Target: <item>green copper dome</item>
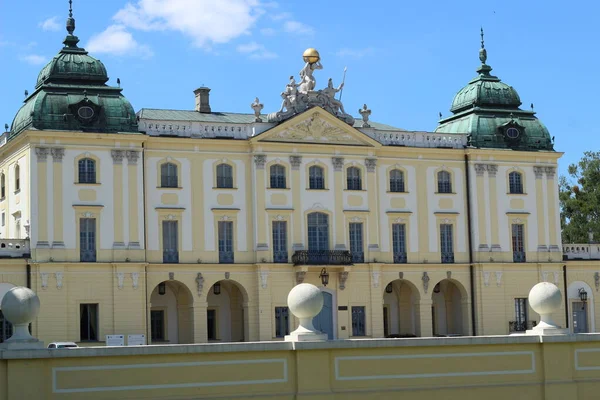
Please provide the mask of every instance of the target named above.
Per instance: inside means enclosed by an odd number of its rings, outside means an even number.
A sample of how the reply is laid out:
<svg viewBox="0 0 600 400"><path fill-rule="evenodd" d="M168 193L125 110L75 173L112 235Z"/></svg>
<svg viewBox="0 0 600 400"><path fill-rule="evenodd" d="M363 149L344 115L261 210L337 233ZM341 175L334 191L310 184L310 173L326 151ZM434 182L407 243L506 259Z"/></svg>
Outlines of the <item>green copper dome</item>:
<svg viewBox="0 0 600 400"><path fill-rule="evenodd" d="M9 139L28 129L33 130L61 130L106 133L139 133L135 113L130 103L121 93L122 89L105 85L109 78L104 63L88 55L86 50L77 46L79 39L72 34L75 29L75 21L70 10L67 26L68 34L64 41L64 48L40 71L34 92L25 99L25 103L17 113L12 123Z"/></svg>
<svg viewBox="0 0 600 400"><path fill-rule="evenodd" d="M553 142L547 129L532 111L520 110L521 101L516 89L504 83L497 77L490 74L492 68L486 64L487 58L487 53L483 43L483 30L482 32L482 45L479 56L482 65L477 69L478 76L473 79L455 95L450 111L454 114L447 118L440 120L435 132L444 133L463 133L469 135L469 144L474 147L489 148L500 148L527 151L545 150L553 151Z"/></svg>

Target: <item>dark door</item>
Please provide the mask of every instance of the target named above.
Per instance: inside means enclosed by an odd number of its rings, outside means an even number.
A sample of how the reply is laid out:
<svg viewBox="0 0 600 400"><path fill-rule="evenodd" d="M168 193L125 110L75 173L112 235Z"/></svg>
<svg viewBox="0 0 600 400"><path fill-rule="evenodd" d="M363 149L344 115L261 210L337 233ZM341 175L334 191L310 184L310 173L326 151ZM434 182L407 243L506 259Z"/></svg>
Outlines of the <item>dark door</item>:
<svg viewBox="0 0 600 400"><path fill-rule="evenodd" d="M587 308L587 303L581 302L573 302L572 305L573 329L573 333L589 333L588 327Z"/></svg>
<svg viewBox="0 0 600 400"><path fill-rule="evenodd" d="M332 295L327 292L322 292L324 300L323 307L321 311L317 316L313 318L313 324L316 329L322 332L327 334L329 340L333 340L334 336L333 325L333 318Z"/></svg>

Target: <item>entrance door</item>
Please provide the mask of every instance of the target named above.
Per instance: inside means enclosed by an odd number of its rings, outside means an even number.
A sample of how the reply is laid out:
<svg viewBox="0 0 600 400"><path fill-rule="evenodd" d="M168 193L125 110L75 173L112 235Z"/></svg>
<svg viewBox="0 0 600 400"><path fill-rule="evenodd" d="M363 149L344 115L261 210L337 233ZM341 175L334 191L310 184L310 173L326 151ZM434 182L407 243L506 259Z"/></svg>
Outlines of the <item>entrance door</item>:
<svg viewBox="0 0 600 400"><path fill-rule="evenodd" d="M587 308L587 304L583 302L572 302L572 309L573 331L575 333L588 333Z"/></svg>
<svg viewBox="0 0 600 400"><path fill-rule="evenodd" d="M333 340L333 319L332 294L326 292L322 292L324 300L323 307L321 311L317 316L313 318L313 324L316 329L322 332L327 334L329 340Z"/></svg>

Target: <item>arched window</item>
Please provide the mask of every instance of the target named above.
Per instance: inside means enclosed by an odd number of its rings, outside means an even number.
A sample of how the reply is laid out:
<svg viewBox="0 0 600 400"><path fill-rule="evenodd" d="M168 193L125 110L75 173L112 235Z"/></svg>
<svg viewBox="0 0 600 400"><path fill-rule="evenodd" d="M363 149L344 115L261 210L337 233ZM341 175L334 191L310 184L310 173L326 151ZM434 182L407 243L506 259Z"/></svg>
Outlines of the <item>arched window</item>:
<svg viewBox="0 0 600 400"><path fill-rule="evenodd" d="M0 198L3 199L5 198L6 191L5 178L5 174L3 173L1 174L0 175Z"/></svg>
<svg viewBox="0 0 600 400"><path fill-rule="evenodd" d="M523 194L522 174L518 172L511 172L509 175L509 193L514 194Z"/></svg>
<svg viewBox="0 0 600 400"><path fill-rule="evenodd" d="M361 173L360 169L356 167L349 167L347 170L347 190L362 190Z"/></svg>
<svg viewBox="0 0 600 400"><path fill-rule="evenodd" d="M15 167L15 172L14 170L15 176L15 192L19 191L20 189L20 168L18 164Z"/></svg>
<svg viewBox="0 0 600 400"><path fill-rule="evenodd" d="M452 189L451 176L449 172L445 171L441 171L437 173L438 181L438 193L452 193Z"/></svg>
<svg viewBox="0 0 600 400"><path fill-rule="evenodd" d="M224 163L217 166L217 188L233 188L233 168L229 165Z"/></svg>
<svg viewBox="0 0 600 400"><path fill-rule="evenodd" d="M89 158L84 158L78 161L78 171L79 183L92 184L96 183L96 164L94 160Z"/></svg>
<svg viewBox="0 0 600 400"><path fill-rule="evenodd" d="M391 171L390 172L390 192L405 192L404 174L403 171L397 170L399 169L395 169Z"/></svg>
<svg viewBox="0 0 600 400"><path fill-rule="evenodd" d="M161 165L161 187L166 188L178 188L178 169L176 164L172 163L165 163Z"/></svg>
<svg viewBox="0 0 600 400"><path fill-rule="evenodd" d="M324 171L322 167L316 166L311 166L309 169L309 189L325 189L324 182Z"/></svg>
<svg viewBox="0 0 600 400"><path fill-rule="evenodd" d="M308 251L316 251L329 250L329 240L328 235L329 231L328 220L328 215L324 213L315 212L308 214Z"/></svg>
<svg viewBox="0 0 600 400"><path fill-rule="evenodd" d="M270 188L277 188L281 189L286 188L286 170L284 166L275 164L270 167Z"/></svg>

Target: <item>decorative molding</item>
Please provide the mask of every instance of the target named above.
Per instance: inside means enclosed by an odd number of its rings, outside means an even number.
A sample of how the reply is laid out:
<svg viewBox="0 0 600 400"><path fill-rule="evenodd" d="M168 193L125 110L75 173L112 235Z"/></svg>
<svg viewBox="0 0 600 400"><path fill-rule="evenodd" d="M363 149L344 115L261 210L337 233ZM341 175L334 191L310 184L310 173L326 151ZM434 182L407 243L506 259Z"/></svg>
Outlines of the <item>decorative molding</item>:
<svg viewBox="0 0 600 400"><path fill-rule="evenodd" d="M543 270L542 275L543 282L547 282L548 281L548 277L549 273L548 271L544 271Z"/></svg>
<svg viewBox="0 0 600 400"><path fill-rule="evenodd" d="M366 160L365 158L365 163L367 170L367 172L375 172L376 168L377 159L373 158L367 158Z"/></svg>
<svg viewBox="0 0 600 400"><path fill-rule="evenodd" d="M343 166L344 162L344 158L340 157L332 157L332 161L334 169L335 172L339 172L342 171Z"/></svg>
<svg viewBox="0 0 600 400"><path fill-rule="evenodd" d="M489 177L495 177L497 173L498 169L498 165L494 164L486 164L486 169L488 172Z"/></svg>
<svg viewBox="0 0 600 400"><path fill-rule="evenodd" d="M174 272L169 272L169 280L174 280L175 274Z"/></svg>
<svg viewBox="0 0 600 400"><path fill-rule="evenodd" d="M48 283L49 273L45 272L40 272L41 282L41 286L43 290L46 290L48 286Z"/></svg>
<svg viewBox="0 0 600 400"><path fill-rule="evenodd" d="M599 272L595 272L594 276L594 280L596 289L597 292L600 288L600 274Z"/></svg>
<svg viewBox="0 0 600 400"><path fill-rule="evenodd" d="M47 157L49 153L49 149L44 147L36 147L35 150L38 162L43 162L47 161Z"/></svg>
<svg viewBox="0 0 600 400"><path fill-rule="evenodd" d="M544 169L548 179L553 179L555 175L556 169L555 167L545 167Z"/></svg>
<svg viewBox="0 0 600 400"><path fill-rule="evenodd" d="M558 271L554 271L553 273L554 277L554 284L558 286L559 284L559 279L560 275Z"/></svg>
<svg viewBox="0 0 600 400"><path fill-rule="evenodd" d="M195 280L197 285L197 292L198 296L201 296L202 294L204 282L204 280L203 276L201 272L198 272Z"/></svg>
<svg viewBox="0 0 600 400"><path fill-rule="evenodd" d="M486 171L486 165L484 164L474 164L474 168L477 176L483 176L485 171Z"/></svg>
<svg viewBox="0 0 600 400"><path fill-rule="evenodd" d="M128 164L131 165L136 165L139 157L140 153L139 151L129 150L127 151L126 152L126 156L128 160Z"/></svg>
<svg viewBox="0 0 600 400"><path fill-rule="evenodd" d="M452 279L452 271L446 271L447 279Z"/></svg>
<svg viewBox="0 0 600 400"><path fill-rule="evenodd" d="M122 164L123 160L125 156L125 151L123 150L111 150L111 156L113 160L113 164Z"/></svg>
<svg viewBox="0 0 600 400"><path fill-rule="evenodd" d="M339 272L339 288L340 290L344 290L345 288L345 284L349 274L350 273L346 271L343 271Z"/></svg>
<svg viewBox="0 0 600 400"><path fill-rule="evenodd" d="M51 148L51 152L53 159L54 162L61 163L63 159L65 153L65 149L63 148Z"/></svg>
<svg viewBox="0 0 600 400"><path fill-rule="evenodd" d="M404 272L399 272L398 275L400 280L403 280L404 278Z"/></svg>
<svg viewBox="0 0 600 400"><path fill-rule="evenodd" d="M484 286L488 287L489 286L489 282L491 273L489 271L485 271L483 272Z"/></svg>
<svg viewBox="0 0 600 400"><path fill-rule="evenodd" d="M63 272L55 272L56 286L58 290L62 289L63 285Z"/></svg>
<svg viewBox="0 0 600 400"><path fill-rule="evenodd" d="M266 161L266 155L258 154L256 155L254 155L254 161L257 169L264 169Z"/></svg>
<svg viewBox="0 0 600 400"><path fill-rule="evenodd" d="M499 288L501 285L503 272L501 271L497 271L495 272L496 278L496 284Z"/></svg>
<svg viewBox="0 0 600 400"><path fill-rule="evenodd" d="M228 280L230 279L230 272L225 272L224 275L225 279Z"/></svg>
<svg viewBox="0 0 600 400"><path fill-rule="evenodd" d="M429 285L430 277L429 277L427 272L423 272L422 279L424 293L427 294Z"/></svg>
<svg viewBox="0 0 600 400"><path fill-rule="evenodd" d="M296 284L300 284L304 282L304 280L306 273L305 271L297 271L296 274Z"/></svg>
<svg viewBox="0 0 600 400"><path fill-rule="evenodd" d="M355 145L364 145L364 142L340 127L332 125L321 117L317 111L308 118L289 128L282 131L277 134L267 138L265 140L296 142L321 143L350 144Z"/></svg>
<svg viewBox="0 0 600 400"><path fill-rule="evenodd" d="M132 281L132 285L133 289L137 289L139 284L139 272L132 272L131 275Z"/></svg>
<svg viewBox="0 0 600 400"><path fill-rule="evenodd" d="M372 283L374 288L378 288L379 286L380 271L372 271Z"/></svg>
<svg viewBox="0 0 600 400"><path fill-rule="evenodd" d="M361 222L363 219L362 218L358 216L353 216L355 217L350 218L350 222Z"/></svg>
<svg viewBox="0 0 600 400"><path fill-rule="evenodd" d="M121 272L117 272L117 281L118 289L121 290L123 289L124 285L124 281L125 273Z"/></svg>
<svg viewBox="0 0 600 400"><path fill-rule="evenodd" d="M261 286L264 290L265 289L267 288L268 278L268 271L264 270L261 270L260 272Z"/></svg>
<svg viewBox="0 0 600 400"><path fill-rule="evenodd" d="M299 170L299 168L302 162L302 156L296 155L293 155L289 156L289 161L292 167L292 170Z"/></svg>
<svg viewBox="0 0 600 400"><path fill-rule="evenodd" d="M544 167L540 166L534 166L533 169L535 176L536 179L542 179L544 170Z"/></svg>

